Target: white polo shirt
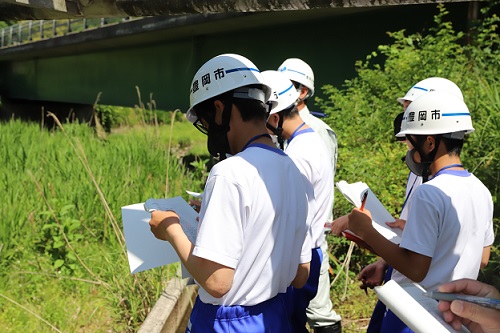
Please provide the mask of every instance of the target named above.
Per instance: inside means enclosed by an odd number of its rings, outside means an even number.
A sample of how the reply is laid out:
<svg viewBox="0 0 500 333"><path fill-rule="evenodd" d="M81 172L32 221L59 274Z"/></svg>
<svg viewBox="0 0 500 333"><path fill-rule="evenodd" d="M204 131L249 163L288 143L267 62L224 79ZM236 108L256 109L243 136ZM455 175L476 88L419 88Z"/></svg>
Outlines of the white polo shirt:
<svg viewBox="0 0 500 333"><path fill-rule="evenodd" d="M308 199L313 200L312 188L303 177L291 159L279 149L253 143L245 150L215 165L210 172L203 194L198 233L193 255L207 259L234 269L234 279L231 288L227 294L220 298L214 298L200 287L199 296L203 303L226 305L256 305L273 297L280 293L284 293L296 275L299 263L305 263L311 260L310 242L306 220L308 211Z"/></svg>
<svg viewBox="0 0 500 333"><path fill-rule="evenodd" d="M290 156L302 173L309 180L313 187L316 206L316 210L313 218L311 230L312 248L320 247L324 240L324 226L329 220L333 207L334 189L333 170L330 161L330 156L324 143L317 133L310 129L308 130L299 130L296 136L292 136L289 140L285 152Z"/></svg>
<svg viewBox="0 0 500 333"><path fill-rule="evenodd" d="M426 289L434 289L440 284L463 278L477 279L482 256L483 248L492 244L494 240L493 225L493 204L490 192L478 178L464 170L445 170L437 176L417 188L410 202L408 219L404 229L400 246L412 251L432 258L431 264L426 277L419 283ZM394 271L392 277L397 282L409 282L410 280L399 272Z"/></svg>

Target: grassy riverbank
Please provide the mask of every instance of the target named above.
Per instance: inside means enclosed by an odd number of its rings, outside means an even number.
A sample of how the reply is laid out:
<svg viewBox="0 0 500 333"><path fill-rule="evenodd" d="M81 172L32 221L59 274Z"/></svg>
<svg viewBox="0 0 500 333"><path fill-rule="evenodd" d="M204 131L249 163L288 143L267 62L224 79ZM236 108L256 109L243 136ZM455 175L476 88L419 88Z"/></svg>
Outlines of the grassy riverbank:
<svg viewBox="0 0 500 333"><path fill-rule="evenodd" d="M1 216L0 236L0 332L54 331L75 332L118 332L135 331L164 287L166 280L176 272L177 266L156 269L133 276L129 272L122 232L120 206L141 202L150 197L184 195L184 189L201 190L203 183L201 171L186 168L176 154L181 149L188 149L188 145L198 137L204 145L204 139L191 124L184 122L176 124L171 143L170 125L129 128L99 140L94 129L85 125L67 124L55 131L41 130L40 125L11 121L0 125L0 161L2 168L0 187Z"/></svg>

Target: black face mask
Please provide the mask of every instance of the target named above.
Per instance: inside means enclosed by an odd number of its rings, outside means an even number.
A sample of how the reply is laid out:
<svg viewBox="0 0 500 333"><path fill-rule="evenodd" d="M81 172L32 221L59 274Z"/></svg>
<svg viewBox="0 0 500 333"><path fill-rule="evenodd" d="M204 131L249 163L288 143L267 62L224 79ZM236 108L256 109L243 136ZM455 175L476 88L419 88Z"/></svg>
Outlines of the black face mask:
<svg viewBox="0 0 500 333"><path fill-rule="evenodd" d="M214 125L210 125L207 136L208 136L207 145L209 153L216 158L222 160L226 158L226 154L230 154L230 149L228 140L227 135L229 128L226 128L226 126L212 124Z"/></svg>
<svg viewBox="0 0 500 333"><path fill-rule="evenodd" d="M414 156L417 151L416 149L413 149L408 151L405 157L405 162L408 167L415 175L423 177L428 177L429 168L431 163L430 161L418 163L414 161Z"/></svg>
<svg viewBox="0 0 500 333"><path fill-rule="evenodd" d="M232 100L231 98L224 104L224 108L222 114L222 125L215 124L215 116L208 119L209 123L207 137L208 135L207 143L207 147L211 155L220 160L224 160L227 156L227 154L231 154L230 148L228 140L227 134L230 128L229 124L230 120L231 111L232 105Z"/></svg>
<svg viewBox="0 0 500 333"><path fill-rule="evenodd" d="M435 136L435 149L428 154L424 154L421 148L421 145L414 140L410 135L406 135L406 137L411 143L415 148L407 152L405 157L405 161L409 169L415 174L423 178L423 182L427 182L429 178L430 174L430 166L433 162L435 158L437 151L437 147L439 146L441 138L440 136ZM418 151L420 155L421 160L420 164L414 161L414 154Z"/></svg>

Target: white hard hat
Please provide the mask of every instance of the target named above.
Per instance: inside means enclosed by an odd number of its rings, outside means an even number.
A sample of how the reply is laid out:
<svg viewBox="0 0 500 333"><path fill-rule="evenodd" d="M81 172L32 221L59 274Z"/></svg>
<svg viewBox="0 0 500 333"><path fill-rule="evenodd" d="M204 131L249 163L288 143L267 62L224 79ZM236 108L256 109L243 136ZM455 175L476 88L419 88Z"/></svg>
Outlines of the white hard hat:
<svg viewBox="0 0 500 333"><path fill-rule="evenodd" d="M296 58L287 59L279 66L278 71L283 72L287 75L288 79L299 83L308 88L310 92L309 97L314 94L314 74L311 67L307 63L300 59Z"/></svg>
<svg viewBox="0 0 500 333"><path fill-rule="evenodd" d="M469 110L464 101L455 95L448 92L440 91L436 91L424 94L411 103L405 111L401 125L401 131L395 136L402 137L406 135L427 135L446 134L447 137L458 139L462 139L464 134L468 134L474 131Z"/></svg>
<svg viewBox="0 0 500 333"><path fill-rule="evenodd" d="M283 110L288 108L296 103L298 98L299 98L300 94L294 87L293 83L281 72L271 70L266 71L262 72L263 77L267 84L271 87L272 91L270 100L272 101L272 108L270 114L278 113Z"/></svg>
<svg viewBox="0 0 500 333"><path fill-rule="evenodd" d="M444 91L455 95L459 98L463 100L463 95L459 87L453 82L447 79L439 77L431 77L420 81L416 84L408 91L404 97L396 99L402 104L403 104L405 100L412 102L417 98L423 94L432 91Z"/></svg>
<svg viewBox="0 0 500 333"><path fill-rule="evenodd" d="M187 119L193 123L198 119L192 108L202 102L229 91L235 90L233 97L259 100L264 103L268 100L271 93L271 88L265 82L258 68L249 60L241 55L233 54L223 54L213 58L208 61L198 70L193 79L190 90L190 108L186 114ZM251 85L258 85L262 88L247 87Z"/></svg>

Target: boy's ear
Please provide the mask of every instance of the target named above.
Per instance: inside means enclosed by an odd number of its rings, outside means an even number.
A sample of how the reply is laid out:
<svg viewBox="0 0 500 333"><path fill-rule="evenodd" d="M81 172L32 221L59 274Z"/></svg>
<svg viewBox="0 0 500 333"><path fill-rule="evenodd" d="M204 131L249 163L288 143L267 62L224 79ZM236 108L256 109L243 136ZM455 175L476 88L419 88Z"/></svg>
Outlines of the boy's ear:
<svg viewBox="0 0 500 333"><path fill-rule="evenodd" d="M221 123L222 125L222 114L224 109L224 105L222 101L220 100L216 100L214 101L215 117L215 122L220 125Z"/></svg>
<svg viewBox="0 0 500 333"><path fill-rule="evenodd" d="M215 108L216 112L218 111L222 112L224 108L224 105L222 101L220 100L214 100L214 110Z"/></svg>
<svg viewBox="0 0 500 333"><path fill-rule="evenodd" d="M428 144L429 148L430 152L431 151L436 148L435 145L436 141L435 143L435 137L433 136L428 136L427 139Z"/></svg>
<svg viewBox="0 0 500 333"><path fill-rule="evenodd" d="M271 121L273 125L273 126L278 124L279 120L279 115L275 113L276 114L273 114L270 116L272 121Z"/></svg>
<svg viewBox="0 0 500 333"><path fill-rule="evenodd" d="M309 91L310 90L306 87L302 85L301 88L301 89L299 97L300 99L304 99L307 95Z"/></svg>

